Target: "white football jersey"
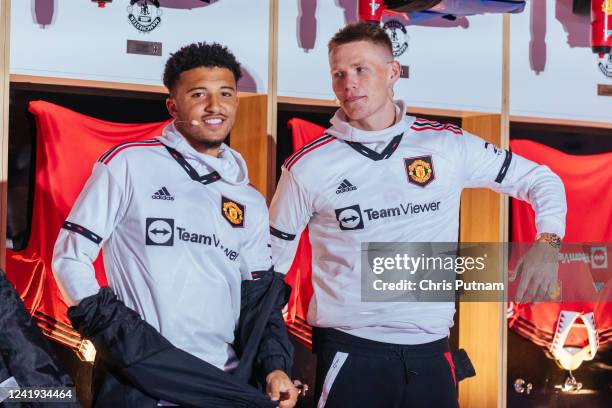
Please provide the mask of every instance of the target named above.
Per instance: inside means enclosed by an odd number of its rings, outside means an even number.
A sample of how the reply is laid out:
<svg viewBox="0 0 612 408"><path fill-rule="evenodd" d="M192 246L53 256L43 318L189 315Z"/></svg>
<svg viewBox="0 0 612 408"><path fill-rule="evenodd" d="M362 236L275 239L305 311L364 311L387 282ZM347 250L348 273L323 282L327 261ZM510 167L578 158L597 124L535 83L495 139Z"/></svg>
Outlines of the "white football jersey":
<svg viewBox="0 0 612 408"><path fill-rule="evenodd" d="M197 153L171 123L157 139L127 143L111 149L94 166L93 173L77 199L60 233L55 247L53 269L63 295L70 305L77 304L83 298L97 293L99 289L92 264L102 247L108 284L125 304L136 311L176 346L220 368L232 369L237 363L232 345L240 310L241 280L251 279L251 272L270 269L271 265L269 242L268 210L263 196L248 184L246 163L238 153L223 144L220 158Z"/></svg>
<svg viewBox="0 0 612 408"><path fill-rule="evenodd" d="M291 266L301 232L308 224L313 253L312 280L314 292L309 306L308 321L315 326L336 328L357 336L373 340L401 344L418 344L436 340L448 335L453 322L454 303L365 302L361 301L361 242L456 242L458 238L460 197L462 189L468 187L486 187L531 203L536 212L536 224L539 232L564 233L566 208L564 188L560 179L546 167L495 146L457 127L407 116L402 103L397 106L396 125L381 131L364 131L351 127L345 120L341 109L337 112L326 135L305 146L287 159L282 170L282 175L270 208L273 262L277 271L286 273Z"/></svg>

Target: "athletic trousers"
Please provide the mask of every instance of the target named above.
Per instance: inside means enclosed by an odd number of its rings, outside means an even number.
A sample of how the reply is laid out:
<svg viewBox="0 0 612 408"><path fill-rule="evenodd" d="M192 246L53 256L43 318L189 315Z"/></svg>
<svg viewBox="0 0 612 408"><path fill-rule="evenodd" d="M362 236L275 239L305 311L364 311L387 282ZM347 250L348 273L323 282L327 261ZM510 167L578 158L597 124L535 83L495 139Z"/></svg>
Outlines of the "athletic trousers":
<svg viewBox="0 0 612 408"><path fill-rule="evenodd" d="M324 328L313 328L313 351L317 357L317 366L315 390L315 399L318 408L458 408L455 373L447 338L428 343L415 345L401 345L374 341L354 336L334 329Z"/></svg>

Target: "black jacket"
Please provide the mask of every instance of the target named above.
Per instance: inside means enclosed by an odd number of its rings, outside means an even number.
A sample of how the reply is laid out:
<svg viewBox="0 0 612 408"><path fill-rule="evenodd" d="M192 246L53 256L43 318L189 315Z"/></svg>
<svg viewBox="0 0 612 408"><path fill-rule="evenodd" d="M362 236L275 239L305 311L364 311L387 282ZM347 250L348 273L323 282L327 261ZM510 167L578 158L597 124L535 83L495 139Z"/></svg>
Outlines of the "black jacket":
<svg viewBox="0 0 612 408"><path fill-rule="evenodd" d="M271 401L259 390L248 383L263 385L266 374L275 369L290 370L293 352L281 314L281 309L288 299L290 288L283 282L283 276L270 271L258 272L258 280L243 281L241 314L236 332L235 348L240 359L240 364L233 376L174 346L135 312L124 305L109 288L102 288L96 295L83 299L78 306L69 309L69 316L76 330L84 337L93 341L97 351L96 366L104 365L104 370L94 402L96 406L155 406L158 400L166 400L187 407L274 407L278 405Z"/></svg>
<svg viewBox="0 0 612 408"><path fill-rule="evenodd" d="M14 288L1 270L0 273L0 383L13 376L19 387L75 387L69 376L65 374L54 357L50 346L26 310L24 305ZM78 403L53 403L58 407L76 407ZM25 403L21 406L42 407L44 403Z"/></svg>
<svg viewBox="0 0 612 408"><path fill-rule="evenodd" d="M265 376L277 368L291 375L293 348L289 338L281 311L288 301L291 289L284 281L284 275L270 271L257 272L258 280L243 281L241 289L241 309L238 326L236 330L234 346L240 361L239 365L234 375L242 381L261 387L265 386Z"/></svg>

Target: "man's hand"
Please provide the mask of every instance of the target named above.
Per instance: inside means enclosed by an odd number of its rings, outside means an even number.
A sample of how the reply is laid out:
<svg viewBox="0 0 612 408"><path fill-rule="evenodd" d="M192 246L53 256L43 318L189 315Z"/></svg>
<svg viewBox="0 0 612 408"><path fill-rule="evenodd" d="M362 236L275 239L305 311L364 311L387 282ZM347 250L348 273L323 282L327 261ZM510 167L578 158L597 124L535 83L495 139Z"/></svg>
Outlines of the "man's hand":
<svg viewBox="0 0 612 408"><path fill-rule="evenodd" d="M552 246L546 242L542 241L537 241L531 248L521 259L516 268L521 277L516 296L516 302L524 302L543 301L552 298L557 289L558 265L558 257L559 249Z"/></svg>
<svg viewBox="0 0 612 408"><path fill-rule="evenodd" d="M279 401L279 408L290 408L294 407L297 401L298 391L286 373L280 370L274 370L268 374L266 378L267 388L267 393L271 400L275 401Z"/></svg>

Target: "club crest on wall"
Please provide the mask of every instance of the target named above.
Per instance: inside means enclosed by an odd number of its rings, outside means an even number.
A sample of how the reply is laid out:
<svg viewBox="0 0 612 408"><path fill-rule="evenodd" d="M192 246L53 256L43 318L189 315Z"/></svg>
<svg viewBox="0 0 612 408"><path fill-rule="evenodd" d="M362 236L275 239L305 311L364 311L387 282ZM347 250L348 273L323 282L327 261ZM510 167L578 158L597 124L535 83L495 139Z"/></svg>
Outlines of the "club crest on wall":
<svg viewBox="0 0 612 408"><path fill-rule="evenodd" d="M397 20L390 20L385 23L383 27L386 32L391 40L393 49L393 56L397 58L405 53L408 48L408 44L409 38L406 28L404 24Z"/></svg>
<svg viewBox="0 0 612 408"><path fill-rule="evenodd" d="M130 0L130 4L127 8L129 22L139 31L143 33L149 33L161 23L161 19L162 11L158 0Z"/></svg>
<svg viewBox="0 0 612 408"><path fill-rule="evenodd" d="M609 54L604 56L604 57L599 59L598 66L603 75L607 77L612 79L612 54Z"/></svg>

